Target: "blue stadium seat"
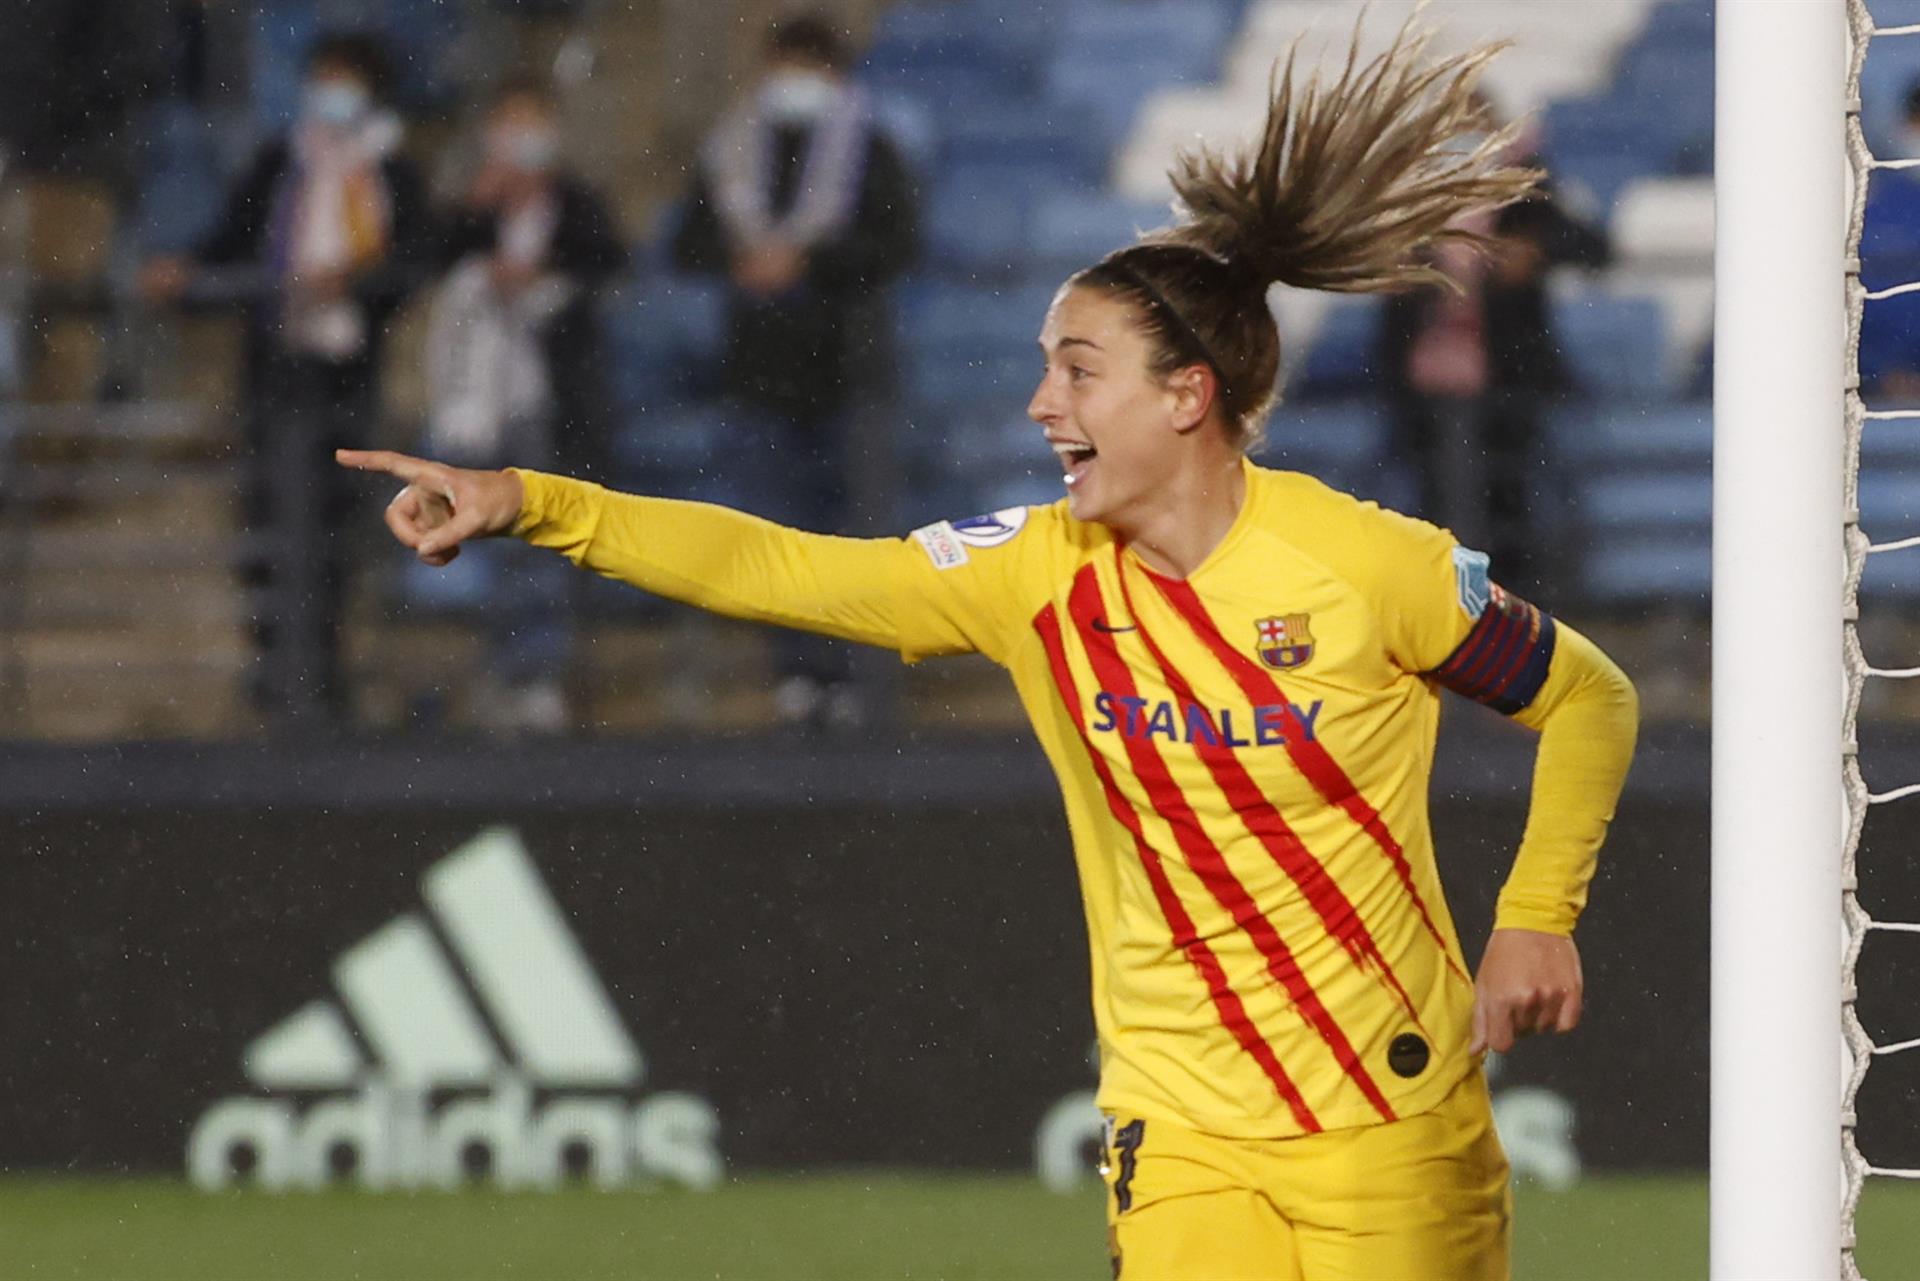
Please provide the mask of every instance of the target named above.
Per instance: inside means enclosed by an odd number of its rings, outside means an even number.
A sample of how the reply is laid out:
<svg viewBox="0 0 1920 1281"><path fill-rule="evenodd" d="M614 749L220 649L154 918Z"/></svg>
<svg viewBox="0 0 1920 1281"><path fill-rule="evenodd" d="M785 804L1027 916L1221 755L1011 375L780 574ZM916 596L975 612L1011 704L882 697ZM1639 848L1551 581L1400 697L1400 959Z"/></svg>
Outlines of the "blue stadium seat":
<svg viewBox="0 0 1920 1281"><path fill-rule="evenodd" d="M1677 159L1688 154L1710 154L1714 119L1712 44L1696 47L1653 44L1631 50L1621 66L1612 95L1615 100L1629 100L1657 113L1658 128L1641 139L1641 150L1650 152L1656 171L1673 171Z"/></svg>
<svg viewBox="0 0 1920 1281"><path fill-rule="evenodd" d="M927 255L930 266L945 273L994 277L1011 276L1025 257L1035 205L1049 192L1068 186L1050 164L973 165L953 168L938 178L929 197L926 218Z"/></svg>
<svg viewBox="0 0 1920 1281"><path fill-rule="evenodd" d="M1710 46L1714 38L1714 12L1710 0L1666 0L1655 6L1649 15L1642 39L1648 42L1704 44Z"/></svg>
<svg viewBox="0 0 1920 1281"><path fill-rule="evenodd" d="M1592 290L1553 299L1552 316L1560 349L1576 385L1594 396L1657 399L1671 394L1673 379L1665 319L1659 304L1649 299L1612 297Z"/></svg>
<svg viewBox="0 0 1920 1281"><path fill-rule="evenodd" d="M1028 282L1002 287L952 284L918 279L903 286L900 293L904 345L917 348L947 350L964 357L981 350L996 350L1014 343L1023 346L1037 375L1040 356L1036 345L1038 332L1057 287L1053 282Z"/></svg>
<svg viewBox="0 0 1920 1281"><path fill-rule="evenodd" d="M872 115L879 133L891 142L910 171L924 176L935 172L938 164L940 132L936 113L923 101L890 89L874 91L870 96Z"/></svg>
<svg viewBox="0 0 1920 1281"><path fill-rule="evenodd" d="M1581 517L1588 530L1609 535L1710 528L1712 507L1712 483L1710 470L1699 468L1683 471L1636 474L1602 474L1575 477Z"/></svg>
<svg viewBox="0 0 1920 1281"><path fill-rule="evenodd" d="M968 479L980 496L980 508L987 510L996 510L1011 506L1045 505L1058 501L1065 493L1058 466L1049 454L1031 462L1008 462L976 472Z"/></svg>
<svg viewBox="0 0 1920 1281"><path fill-rule="evenodd" d="M968 4L906 4L892 7L883 15L860 71L860 78L942 106L963 107L1023 94L1034 84L1034 44L1007 39L989 15L977 13Z"/></svg>
<svg viewBox="0 0 1920 1281"><path fill-rule="evenodd" d="M997 405L974 404L960 407L945 416L939 435L941 464L959 475L977 475L985 471L1003 471L1007 469L1039 468L1050 473L1058 485L1059 465L1042 435L1042 429L1025 415L1023 404L1006 403Z"/></svg>
<svg viewBox="0 0 1920 1281"><path fill-rule="evenodd" d="M1234 19L1222 5L1205 0L1078 0L1064 16L1063 46L1078 47L1105 56L1119 74L1163 75L1170 79L1209 78L1216 71Z"/></svg>
<svg viewBox="0 0 1920 1281"><path fill-rule="evenodd" d="M1322 476L1327 469L1355 472L1378 464L1387 454L1388 427L1378 401L1356 400L1305 405L1282 404L1269 423L1263 460L1277 466Z"/></svg>
<svg viewBox="0 0 1920 1281"><path fill-rule="evenodd" d="M1859 487L1859 502L1862 527L1873 540L1882 542L1920 536L1920 471L1897 471L1890 468L1863 471Z"/></svg>
<svg viewBox="0 0 1920 1281"><path fill-rule="evenodd" d="M1027 403L1039 381L1040 357L1030 342L1023 345L1008 344L962 357L948 350L920 347L913 349L908 363L906 392L910 406L938 410L984 401L1014 412Z"/></svg>
<svg viewBox="0 0 1920 1281"><path fill-rule="evenodd" d="M901 344L906 356L906 396L911 408L941 411L983 404L995 412L1019 418L1038 381L1042 364L1036 338L1054 289L1050 285L1003 292L961 287L935 291L907 312Z"/></svg>
<svg viewBox="0 0 1920 1281"><path fill-rule="evenodd" d="M141 114L138 153L138 188L132 222L143 254L186 253L210 229L220 213L224 189L216 138L210 120L193 104L178 100L162 100L151 105Z"/></svg>
<svg viewBox="0 0 1920 1281"><path fill-rule="evenodd" d="M1592 198L1598 208L1594 211L1604 217L1621 189L1635 179L1665 171L1681 145L1679 136L1671 131L1662 103L1610 96L1596 96L1555 102L1546 109L1542 147L1547 166L1557 184ZM1649 147L1649 139L1660 139L1658 146Z"/></svg>
<svg viewBox="0 0 1920 1281"><path fill-rule="evenodd" d="M1037 269L1062 275L1093 263L1113 251L1134 242L1139 232L1166 226L1172 215L1165 204L1130 200L1102 192L1064 191L1043 195L1033 212L1028 243L1030 263Z"/></svg>
<svg viewBox="0 0 1920 1281"><path fill-rule="evenodd" d="M1862 469L1895 468L1920 471L1920 432L1914 431L1912 421L1893 420L1889 421L1869 421L1864 428L1861 453ZM1869 408L1883 407L1871 397L1868 402Z"/></svg>
<svg viewBox="0 0 1920 1281"><path fill-rule="evenodd" d="M410 554L403 558L398 587L403 600L410 607L434 611L479 611L498 588L499 565L480 548L477 555L470 548L444 567L429 566Z"/></svg>
<svg viewBox="0 0 1920 1281"><path fill-rule="evenodd" d="M392 94L396 100L413 108L445 104L457 93L450 52L461 48L458 36L466 21L466 6L438 0L369 0L358 3L315 3L311 0L264 0L253 6L248 63L251 95L262 132L269 135L282 131L294 120L298 107L306 54L311 41L323 31L351 29L371 30L382 40L393 74Z"/></svg>
<svg viewBox="0 0 1920 1281"><path fill-rule="evenodd" d="M1869 44L1861 81L1862 128L1870 149L1877 155L1888 158L1902 157L1898 140L1904 117L1905 100L1910 90L1920 79L1920 40L1913 37L1875 39ZM1888 25L1897 25L1881 12L1882 6L1872 5L1876 22ZM1920 12L1911 16L1912 21L1920 22Z"/></svg>
<svg viewBox="0 0 1920 1281"><path fill-rule="evenodd" d="M1658 104L1598 95L1554 101L1544 110L1543 147L1550 156L1572 153L1628 154L1643 151L1646 138L1663 134L1664 124Z"/></svg>
<svg viewBox="0 0 1920 1281"><path fill-rule="evenodd" d="M1290 394L1300 399L1339 397L1364 393L1375 386L1374 357L1379 338L1382 304L1378 298L1351 296L1334 298L1290 380Z"/></svg>
<svg viewBox="0 0 1920 1281"><path fill-rule="evenodd" d="M1556 147L1546 154L1546 166L1559 190L1583 205L1590 203L1591 207L1582 211L1603 222L1607 219L1620 192L1633 181L1658 172L1647 156L1638 152L1569 151Z"/></svg>
<svg viewBox="0 0 1920 1281"><path fill-rule="evenodd" d="M712 390L727 335L725 289L708 278L679 274L661 274L615 288L603 302L609 357L609 380L616 402L631 408Z"/></svg>
<svg viewBox="0 0 1920 1281"><path fill-rule="evenodd" d="M1868 557L1861 581L1861 595L1869 599L1894 599L1911 600L1920 596L1920 548L1877 554Z"/></svg>
<svg viewBox="0 0 1920 1281"><path fill-rule="evenodd" d="M616 437L615 464L625 472L686 474L699 473L709 467L725 445L725 430L719 414L703 406L634 413Z"/></svg>
<svg viewBox="0 0 1920 1281"><path fill-rule="evenodd" d="M1008 83L1006 72L990 65L964 62L948 62L935 59L923 65L866 63L859 71L857 79L874 92L892 94L909 99L944 117L965 111L975 104L1010 96L1025 96L1025 86Z"/></svg>
<svg viewBox="0 0 1920 1281"><path fill-rule="evenodd" d="M1146 93L1165 84L1165 78L1152 80L1117 72L1106 56L1070 45L1062 48L1046 69L1042 87L1043 99L1064 117L1081 126L1110 153L1125 139Z"/></svg>
<svg viewBox="0 0 1920 1281"><path fill-rule="evenodd" d="M712 399L662 411L633 415L617 433L614 443L614 463L619 485L662 496L712 502L776 518L784 516L774 495L781 489L769 481L781 465L782 440L757 424L753 412Z"/></svg>
<svg viewBox="0 0 1920 1281"><path fill-rule="evenodd" d="M278 134L292 123L298 112L305 53L319 26L312 6L279 0L270 0L253 8L248 54L249 88L262 135Z"/></svg>
<svg viewBox="0 0 1920 1281"><path fill-rule="evenodd" d="M1693 535L1658 535L1609 540L1585 549L1581 573L1586 594L1598 603L1620 606L1658 601L1693 601L1704 606L1710 598L1712 562L1710 538L1704 532Z"/></svg>
<svg viewBox="0 0 1920 1281"><path fill-rule="evenodd" d="M1712 416L1710 403L1630 404L1583 403L1558 410L1553 416L1550 429L1557 454L1571 465L1584 469L1648 467L1671 468L1697 468L1710 466L1712 451Z"/></svg>
<svg viewBox="0 0 1920 1281"><path fill-rule="evenodd" d="M1912 368L1915 358L1915 334L1920 332L1920 294L1902 294L1869 301L1864 304L1859 350L1860 374L1870 396L1877 394L1875 384L1886 375ZM1889 274L1899 274L1901 267L1887 268L1882 258L1882 270Z"/></svg>
<svg viewBox="0 0 1920 1281"><path fill-rule="evenodd" d="M1030 168L1052 175L1055 182L1096 183L1103 179L1109 159L1104 140L1067 119L1050 105L1021 101L979 104L948 123L940 151L942 164L953 169L975 166L991 170L1013 167Z"/></svg>

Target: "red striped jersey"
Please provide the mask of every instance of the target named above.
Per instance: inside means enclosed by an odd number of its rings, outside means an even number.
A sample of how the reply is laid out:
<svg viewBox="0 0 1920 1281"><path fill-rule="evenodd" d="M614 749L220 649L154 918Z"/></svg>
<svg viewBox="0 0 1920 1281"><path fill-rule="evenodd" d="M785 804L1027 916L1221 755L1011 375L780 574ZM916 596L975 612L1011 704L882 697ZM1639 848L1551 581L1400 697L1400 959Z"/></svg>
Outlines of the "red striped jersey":
<svg viewBox="0 0 1920 1281"><path fill-rule="evenodd" d="M1538 762L1533 811L1495 925L1571 932L1632 747L1632 686L1589 641L1489 582L1486 560L1436 528L1339 494L1309 477L1247 465L1245 504L1221 544L1184 580L1157 575L1102 526L1075 521L1063 503L932 525L900 540L810 535L705 504L610 493L599 486L521 470L525 499L512 533L608 576L721 612L897 647L908 658L979 651L1007 668L1062 786L1086 908L1105 1107L1229 1136L1276 1137L1383 1121L1434 1107L1465 1072L1473 989L1438 880L1426 802L1443 683L1539 727L1557 709L1586 708Z"/></svg>
<svg viewBox="0 0 1920 1281"><path fill-rule="evenodd" d="M1473 989L1437 875L1426 804L1443 681L1509 711L1524 708L1543 683L1555 649L1555 622L1487 581L1487 561L1436 528L1347 497L1308 477L1247 466L1247 500L1223 543L1185 580L1158 575L1103 527L1074 521L1063 503L921 529L899 631L908 655L981 650L1007 666L1063 788L1084 896L1102 1060L1101 1106L1229 1135L1277 1136L1386 1121L1435 1106L1465 1072Z"/></svg>

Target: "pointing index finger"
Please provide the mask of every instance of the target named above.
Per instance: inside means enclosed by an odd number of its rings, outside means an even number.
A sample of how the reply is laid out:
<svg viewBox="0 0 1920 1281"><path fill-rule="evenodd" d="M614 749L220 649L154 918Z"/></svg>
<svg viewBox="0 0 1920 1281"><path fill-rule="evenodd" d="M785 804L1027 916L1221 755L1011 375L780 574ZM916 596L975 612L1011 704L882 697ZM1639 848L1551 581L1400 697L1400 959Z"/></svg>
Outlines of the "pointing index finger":
<svg viewBox="0 0 1920 1281"><path fill-rule="evenodd" d="M335 452L336 461L349 468L382 472L393 475L409 483L421 482L430 475L430 464L423 460L386 450L365 451L342 449Z"/></svg>

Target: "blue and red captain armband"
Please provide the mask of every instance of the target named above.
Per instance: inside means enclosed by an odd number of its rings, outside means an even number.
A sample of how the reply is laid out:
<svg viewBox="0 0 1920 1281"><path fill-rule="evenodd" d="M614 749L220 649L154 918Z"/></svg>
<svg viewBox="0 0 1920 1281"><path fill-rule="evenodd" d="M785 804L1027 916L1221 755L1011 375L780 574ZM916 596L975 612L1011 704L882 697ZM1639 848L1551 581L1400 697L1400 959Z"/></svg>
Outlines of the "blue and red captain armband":
<svg viewBox="0 0 1920 1281"><path fill-rule="evenodd" d="M1510 716L1528 707L1546 681L1557 637L1553 617L1492 583L1485 606L1470 632L1431 676L1447 688Z"/></svg>

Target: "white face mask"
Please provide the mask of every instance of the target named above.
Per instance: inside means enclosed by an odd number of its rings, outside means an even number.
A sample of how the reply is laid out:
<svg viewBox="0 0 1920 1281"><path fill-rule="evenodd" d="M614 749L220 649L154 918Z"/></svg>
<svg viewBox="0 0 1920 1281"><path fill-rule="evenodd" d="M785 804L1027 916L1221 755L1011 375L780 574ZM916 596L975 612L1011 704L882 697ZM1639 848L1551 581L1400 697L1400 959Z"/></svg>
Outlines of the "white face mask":
<svg viewBox="0 0 1920 1281"><path fill-rule="evenodd" d="M497 160L518 169L531 172L543 172L552 169L559 157L560 144L557 132L551 129L534 127L518 127L499 131L489 139L489 149Z"/></svg>
<svg viewBox="0 0 1920 1281"><path fill-rule="evenodd" d="M358 123L370 105L370 96L363 87L346 80L321 80L309 84L304 93L303 110L308 119L333 128L344 130Z"/></svg>
<svg viewBox="0 0 1920 1281"><path fill-rule="evenodd" d="M768 75L759 92L759 105L768 117L781 123L802 123L817 120L825 113L837 96L838 88L835 80L818 72L788 69L775 71Z"/></svg>

